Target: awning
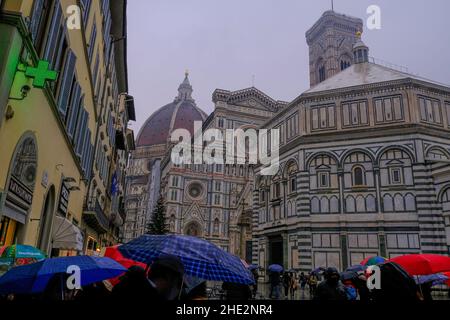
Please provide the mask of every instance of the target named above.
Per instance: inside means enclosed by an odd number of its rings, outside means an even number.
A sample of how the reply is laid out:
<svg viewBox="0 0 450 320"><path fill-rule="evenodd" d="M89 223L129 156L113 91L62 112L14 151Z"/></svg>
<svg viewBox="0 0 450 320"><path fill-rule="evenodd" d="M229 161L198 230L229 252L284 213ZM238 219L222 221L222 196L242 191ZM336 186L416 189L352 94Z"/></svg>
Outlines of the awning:
<svg viewBox="0 0 450 320"><path fill-rule="evenodd" d="M66 250L72 250L83 251L83 237L80 229L67 219L61 216L55 216L53 225L52 238L52 248Z"/></svg>

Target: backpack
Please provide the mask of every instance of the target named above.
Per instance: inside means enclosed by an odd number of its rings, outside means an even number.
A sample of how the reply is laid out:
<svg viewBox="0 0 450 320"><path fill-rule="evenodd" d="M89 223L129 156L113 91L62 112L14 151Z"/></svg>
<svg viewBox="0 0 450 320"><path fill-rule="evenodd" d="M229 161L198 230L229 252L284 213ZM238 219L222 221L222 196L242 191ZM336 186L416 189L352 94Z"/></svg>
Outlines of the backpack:
<svg viewBox="0 0 450 320"><path fill-rule="evenodd" d="M344 286L345 291L347 298L347 300L356 300L357 298L357 291L355 287L351 286Z"/></svg>

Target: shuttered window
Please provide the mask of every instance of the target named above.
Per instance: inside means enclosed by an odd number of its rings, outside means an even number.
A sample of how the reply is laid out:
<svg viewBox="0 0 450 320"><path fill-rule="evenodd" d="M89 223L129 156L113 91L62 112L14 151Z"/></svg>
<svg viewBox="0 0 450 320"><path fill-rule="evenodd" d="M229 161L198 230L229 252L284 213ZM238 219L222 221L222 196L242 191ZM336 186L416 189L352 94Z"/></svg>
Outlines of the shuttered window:
<svg viewBox="0 0 450 320"><path fill-rule="evenodd" d="M79 120L76 133L75 136L75 150L77 155L81 158L83 147L84 140L88 123L88 120L89 116L87 111L83 108L81 110L80 108L80 113Z"/></svg>
<svg viewBox="0 0 450 320"><path fill-rule="evenodd" d="M43 10L44 10L44 0L35 0L33 4L33 8L31 16L30 30L32 39L35 44L36 44L38 37L39 27L41 23Z"/></svg>
<svg viewBox="0 0 450 320"><path fill-rule="evenodd" d="M90 62L92 62L92 56L94 51L96 40L97 34L97 30L95 22L95 20L92 29L89 43L89 47L88 56Z"/></svg>
<svg viewBox="0 0 450 320"><path fill-rule="evenodd" d="M91 5L92 0L81 0L83 15L83 21L86 26L88 20L90 7Z"/></svg>
<svg viewBox="0 0 450 320"><path fill-rule="evenodd" d="M67 119L67 123L66 127L68 134L71 139L73 139L75 132L77 120L77 115L78 117L79 110L82 106L81 104L84 98L82 97L81 96L81 88L78 82L74 81L74 85L72 91L72 95L68 114Z"/></svg>
<svg viewBox="0 0 450 320"><path fill-rule="evenodd" d="M97 86L97 81L99 69L99 56L97 52L96 58L93 74L93 83L95 89Z"/></svg>
<svg viewBox="0 0 450 320"><path fill-rule="evenodd" d="M45 49L44 54L44 59L50 62L50 67L54 68L56 61L55 57L55 53L59 47L58 43L61 39L61 33L63 33L64 29L62 25L62 12L61 7L59 1L54 1L54 8L52 16L52 20L50 26L48 34L48 38Z"/></svg>
<svg viewBox="0 0 450 320"><path fill-rule="evenodd" d="M106 14L104 25L104 35L105 53L105 57L107 57L108 62L109 60L110 51L111 43L111 39L110 41L111 35L111 16L108 9L108 13L107 11Z"/></svg>
<svg viewBox="0 0 450 320"><path fill-rule="evenodd" d="M61 116L65 119L69 101L70 95L75 74L76 56L70 48L67 53L62 74L62 78L58 95L58 108Z"/></svg>

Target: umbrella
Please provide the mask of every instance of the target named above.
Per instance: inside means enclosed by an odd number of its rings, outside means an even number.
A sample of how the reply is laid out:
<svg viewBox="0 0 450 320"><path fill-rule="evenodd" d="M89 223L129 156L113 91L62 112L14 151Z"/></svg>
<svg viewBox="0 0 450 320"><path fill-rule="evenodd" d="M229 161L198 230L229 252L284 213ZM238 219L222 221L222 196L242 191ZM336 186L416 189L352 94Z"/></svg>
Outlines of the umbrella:
<svg viewBox="0 0 450 320"><path fill-rule="evenodd" d="M389 260L389 261L397 263L399 265L407 272L411 275L427 275L450 271L450 257L441 255L433 254L409 254L396 257Z"/></svg>
<svg viewBox="0 0 450 320"><path fill-rule="evenodd" d="M273 265L268 265L270 266L266 269L271 272L276 272L281 273L284 269L281 265L277 264L271 264Z"/></svg>
<svg viewBox="0 0 450 320"><path fill-rule="evenodd" d="M310 272L312 273L320 273L326 270L325 269L324 267L319 267L315 268L315 269Z"/></svg>
<svg viewBox="0 0 450 320"><path fill-rule="evenodd" d="M252 264L248 266L248 269L251 270L255 270L261 268L259 266L255 264Z"/></svg>
<svg viewBox="0 0 450 320"><path fill-rule="evenodd" d="M354 265L349 267L344 271L349 272L347 271L359 272L363 271L367 268L365 266L361 265Z"/></svg>
<svg viewBox="0 0 450 320"><path fill-rule="evenodd" d="M226 252L217 246L205 240L196 237L181 235L144 235L119 247L119 250L126 258L149 264L162 255L171 255L179 257L183 263L186 274L207 280L246 284L254 284L253 275L244 266L239 258Z"/></svg>
<svg viewBox="0 0 450 320"><path fill-rule="evenodd" d="M369 266L381 264L385 262L386 262L387 259L383 257L379 256L370 256L372 257L368 257L359 263L363 266Z"/></svg>
<svg viewBox="0 0 450 320"><path fill-rule="evenodd" d="M206 280L191 276L185 276L184 279L184 286L185 293L189 293L190 292L194 289L200 285L205 282L205 281Z"/></svg>
<svg viewBox="0 0 450 320"><path fill-rule="evenodd" d="M443 272L445 273L441 273L448 278L448 279L445 284L450 287L450 272Z"/></svg>
<svg viewBox="0 0 450 320"><path fill-rule="evenodd" d="M108 257L116 261L126 268L128 269L133 266L138 266L143 268L144 269L146 268L146 264L144 263L125 258L122 254L119 249L118 249L120 245L115 245L117 246L107 247L104 254L105 257ZM120 280L120 276L116 278L108 280L112 285L116 285Z"/></svg>
<svg viewBox="0 0 450 320"><path fill-rule="evenodd" d="M376 289L372 290L372 297L373 301L378 302L407 301L417 301L417 285L413 279L402 267L395 263L387 261L387 262L379 266L380 272L380 277L381 285L380 289Z"/></svg>
<svg viewBox="0 0 450 320"><path fill-rule="evenodd" d="M63 257L47 259L28 265L15 267L10 270L0 278L0 294L34 294L43 292L49 282L55 275L59 275L63 276L67 274L68 267L77 265L80 269L80 284L83 286L98 282L118 276L127 270L117 262L109 258L101 257L79 256L72 256L70 257Z"/></svg>
<svg viewBox="0 0 450 320"><path fill-rule="evenodd" d="M423 284L427 283L432 282L433 285L442 284L446 283L449 279L446 275L441 274L437 273L439 274L435 274L420 276L415 276L414 279L417 284Z"/></svg>
<svg viewBox="0 0 450 320"><path fill-rule="evenodd" d="M18 245L14 244L9 246L3 247L1 251L1 258L3 258L3 261L10 259L11 263L17 265L23 265L42 260L46 258L46 254L40 250L32 246L26 245Z"/></svg>
<svg viewBox="0 0 450 320"><path fill-rule="evenodd" d="M340 275L341 280L344 281L350 280L358 278L358 273L355 271L344 271L346 272L342 272Z"/></svg>

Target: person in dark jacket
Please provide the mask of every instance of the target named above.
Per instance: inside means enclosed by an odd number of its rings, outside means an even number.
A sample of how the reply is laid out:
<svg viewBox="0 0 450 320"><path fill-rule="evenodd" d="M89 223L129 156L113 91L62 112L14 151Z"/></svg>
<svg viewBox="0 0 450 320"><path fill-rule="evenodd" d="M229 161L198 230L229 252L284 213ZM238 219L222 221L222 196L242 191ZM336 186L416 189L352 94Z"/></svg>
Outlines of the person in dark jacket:
<svg viewBox="0 0 450 320"><path fill-rule="evenodd" d="M251 288L247 285L234 283L227 282L222 283L222 288L225 292L225 299L228 300L238 300L243 301L250 300L252 296Z"/></svg>
<svg viewBox="0 0 450 320"><path fill-rule="evenodd" d="M340 274L336 268L330 267L325 270L324 275L325 280L321 282L318 286L314 295L314 300L325 301L342 301L347 300L347 295L344 286L340 280Z"/></svg>
<svg viewBox="0 0 450 320"><path fill-rule="evenodd" d="M184 268L180 259L174 256L167 255L163 255L153 262L150 268L148 279L144 269L140 267L136 266L131 267L125 276L122 278L120 283L115 286L112 292L112 299L132 301L156 301L175 300L179 299L182 288L184 273Z"/></svg>
<svg viewBox="0 0 450 320"><path fill-rule="evenodd" d="M269 297L272 299L279 299L280 293L280 273L278 272L271 272L269 275L270 289L270 293Z"/></svg>
<svg viewBox="0 0 450 320"><path fill-rule="evenodd" d="M282 278L282 283L283 283L285 299L287 300L289 295L289 290L291 282L291 276L289 272L284 272Z"/></svg>
<svg viewBox="0 0 450 320"><path fill-rule="evenodd" d="M367 286L367 280L364 274L363 274L361 275L360 275L352 281L354 285L357 290L359 296L359 300L362 301L368 301L371 299L370 296L370 292Z"/></svg>
<svg viewBox="0 0 450 320"><path fill-rule="evenodd" d="M254 269L251 271L255 282L253 286L252 295L253 299L257 298L256 297L257 292L258 288L258 284L259 274L258 269Z"/></svg>
<svg viewBox="0 0 450 320"><path fill-rule="evenodd" d="M130 301L135 301L144 300L147 298L152 298L157 300L161 300L154 287L151 286L147 279L146 272L142 267L137 266L133 266L128 269L125 275L121 277L120 281L113 289L111 295L111 299L121 301L121 300Z"/></svg>
<svg viewBox="0 0 450 320"><path fill-rule="evenodd" d="M155 288L159 296L164 300L179 300L182 292L184 275L184 267L181 261L178 257L170 255L161 256L151 265L148 280L153 288Z"/></svg>
<svg viewBox="0 0 450 320"><path fill-rule="evenodd" d="M107 299L110 295L112 293L108 290L103 282L98 282L82 287L82 290L80 291L79 292L75 298L75 300L80 301L103 301Z"/></svg>

